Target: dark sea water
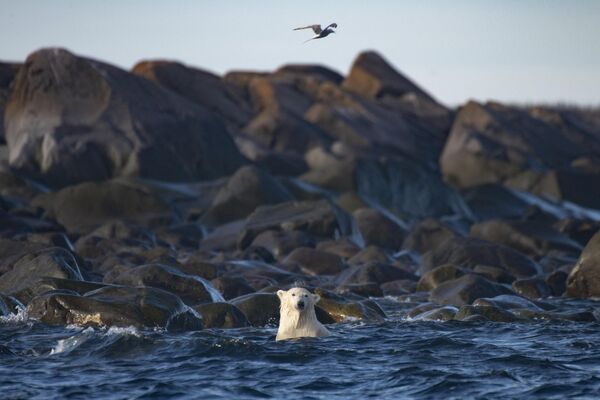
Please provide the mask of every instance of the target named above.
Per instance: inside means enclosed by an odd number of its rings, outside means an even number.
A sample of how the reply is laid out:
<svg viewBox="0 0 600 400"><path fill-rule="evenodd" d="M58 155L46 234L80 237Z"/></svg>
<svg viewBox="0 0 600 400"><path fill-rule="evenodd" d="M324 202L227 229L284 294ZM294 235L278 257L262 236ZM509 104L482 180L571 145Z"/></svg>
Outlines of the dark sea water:
<svg viewBox="0 0 600 400"><path fill-rule="evenodd" d="M0 398L88 398L111 399L147 398L279 398L289 399L436 398L452 399L473 398L598 398L600 394L600 323L534 321L521 323L427 322L406 320L403 315L409 305L385 299L380 302L391 317L385 322L369 324L353 322L329 326L333 335L327 338L274 342L275 328L249 328L233 330L208 330L190 333L173 333L126 328L98 329L70 327L51 327L16 316L0 321ZM570 303L561 307L596 307L595 303Z"/></svg>

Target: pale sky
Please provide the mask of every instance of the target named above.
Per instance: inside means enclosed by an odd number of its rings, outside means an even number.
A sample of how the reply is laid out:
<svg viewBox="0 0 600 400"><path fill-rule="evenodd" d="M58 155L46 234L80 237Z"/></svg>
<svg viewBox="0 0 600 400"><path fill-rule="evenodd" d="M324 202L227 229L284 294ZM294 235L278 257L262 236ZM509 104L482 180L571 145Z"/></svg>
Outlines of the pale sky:
<svg viewBox="0 0 600 400"><path fill-rule="evenodd" d="M600 105L600 0L425 0L363 1L341 0L198 1L172 0L47 0L0 0L0 61L23 61L30 52L42 47L57 46L128 69L141 59L166 58L222 74L233 69L273 70L286 63L319 63L346 74L359 51L370 49L378 50L395 66L439 100L448 105L456 105L470 99L524 103L539 102L547 103L562 102L586 105ZM326 24L338 22L338 33L322 40L301 43L312 35L310 31L292 31L295 26L317 23Z"/></svg>

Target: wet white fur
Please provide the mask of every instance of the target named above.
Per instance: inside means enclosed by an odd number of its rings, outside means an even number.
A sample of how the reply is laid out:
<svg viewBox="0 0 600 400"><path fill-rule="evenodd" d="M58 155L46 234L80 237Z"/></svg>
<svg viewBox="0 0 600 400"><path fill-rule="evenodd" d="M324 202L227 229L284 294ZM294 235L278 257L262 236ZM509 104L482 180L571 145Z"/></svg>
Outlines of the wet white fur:
<svg viewBox="0 0 600 400"><path fill-rule="evenodd" d="M320 296L309 292L308 290L301 288L292 288L287 291L279 290L277 293L281 303L280 308L280 320L276 341L304 337L322 337L330 335L329 331L317 320L315 312L315 304L320 300ZM298 303L301 299L306 304L301 311L298 307Z"/></svg>

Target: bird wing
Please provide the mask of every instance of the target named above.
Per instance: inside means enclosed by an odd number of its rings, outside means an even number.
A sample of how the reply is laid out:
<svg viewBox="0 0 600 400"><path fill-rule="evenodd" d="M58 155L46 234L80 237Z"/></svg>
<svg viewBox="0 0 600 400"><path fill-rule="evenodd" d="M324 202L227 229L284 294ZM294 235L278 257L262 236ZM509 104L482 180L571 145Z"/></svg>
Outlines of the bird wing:
<svg viewBox="0 0 600 400"><path fill-rule="evenodd" d="M322 32L321 25L319 24L313 24L315 25L310 25L302 27L295 28L294 30L298 30L307 29L311 28L314 32L315 34L319 34Z"/></svg>
<svg viewBox="0 0 600 400"><path fill-rule="evenodd" d="M329 29L330 28L336 28L338 27L337 23L332 23L326 27L325 30Z"/></svg>

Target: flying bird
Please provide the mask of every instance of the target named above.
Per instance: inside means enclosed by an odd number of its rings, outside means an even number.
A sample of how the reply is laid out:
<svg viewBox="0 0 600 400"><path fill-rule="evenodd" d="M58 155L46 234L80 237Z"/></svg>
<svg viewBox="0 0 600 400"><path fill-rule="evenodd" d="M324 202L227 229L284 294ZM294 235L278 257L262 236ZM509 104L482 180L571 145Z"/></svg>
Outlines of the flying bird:
<svg viewBox="0 0 600 400"><path fill-rule="evenodd" d="M310 39L308 39L305 43L311 40L324 38L330 34L335 32L332 28L337 28L337 24L336 23L332 23L329 25L324 29L322 29L320 24L309 25L307 26L295 28L294 30L298 30L307 29L311 28L314 32L315 36Z"/></svg>

